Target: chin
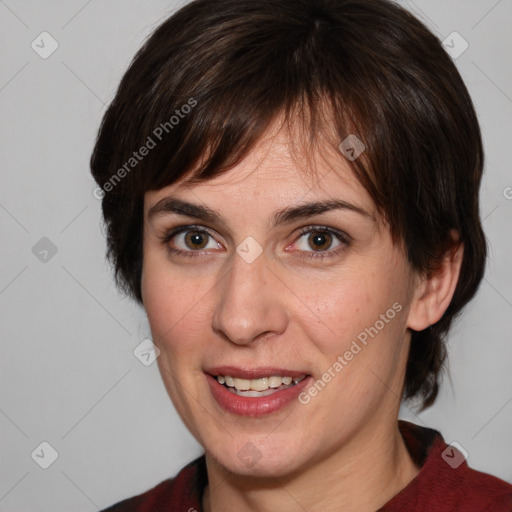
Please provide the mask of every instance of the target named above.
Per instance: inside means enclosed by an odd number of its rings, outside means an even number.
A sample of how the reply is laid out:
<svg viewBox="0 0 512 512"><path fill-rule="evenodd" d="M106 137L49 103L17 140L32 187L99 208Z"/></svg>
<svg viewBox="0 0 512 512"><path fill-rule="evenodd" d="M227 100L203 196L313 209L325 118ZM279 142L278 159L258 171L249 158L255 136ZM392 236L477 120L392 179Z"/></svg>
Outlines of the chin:
<svg viewBox="0 0 512 512"><path fill-rule="evenodd" d="M255 441L249 439L245 440L232 440L231 444L233 448L228 451L221 449L206 450L207 455L211 456L218 464L234 475L259 478L277 477L283 477L298 470L306 462L299 460L305 457L305 453L301 452L299 447L289 446L284 443L280 443L278 447L275 443L270 443L263 441L260 445Z"/></svg>

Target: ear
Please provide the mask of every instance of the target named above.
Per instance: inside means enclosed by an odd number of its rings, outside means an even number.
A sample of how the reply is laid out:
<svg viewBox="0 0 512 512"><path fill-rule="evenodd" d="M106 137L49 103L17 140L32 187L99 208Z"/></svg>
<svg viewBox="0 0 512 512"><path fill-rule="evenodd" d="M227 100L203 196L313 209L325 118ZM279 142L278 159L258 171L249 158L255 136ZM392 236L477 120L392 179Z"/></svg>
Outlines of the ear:
<svg viewBox="0 0 512 512"><path fill-rule="evenodd" d="M451 230L451 235L453 243L445 254L438 268L432 271L427 276L417 276L417 280L406 326L415 331L421 331L440 320L450 303L454 293L458 280L463 258L464 246L459 240L459 233L455 230Z"/></svg>

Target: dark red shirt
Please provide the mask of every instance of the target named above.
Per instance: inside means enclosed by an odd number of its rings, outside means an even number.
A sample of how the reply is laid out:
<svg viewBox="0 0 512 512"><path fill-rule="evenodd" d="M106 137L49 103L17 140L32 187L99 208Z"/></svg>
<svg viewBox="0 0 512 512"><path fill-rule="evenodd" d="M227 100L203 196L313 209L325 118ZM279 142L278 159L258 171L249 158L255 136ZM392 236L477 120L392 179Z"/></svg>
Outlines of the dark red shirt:
<svg viewBox="0 0 512 512"><path fill-rule="evenodd" d="M404 421L399 421L399 427L407 447L413 459L421 469L417 476L403 489L376 512L512 512L512 485L498 478L469 468L461 453L457 449L447 445L439 432ZM181 470L175 478L167 479L143 494L130 498L110 507L102 512L202 512L202 493L207 481L206 463L204 455L190 463Z"/></svg>

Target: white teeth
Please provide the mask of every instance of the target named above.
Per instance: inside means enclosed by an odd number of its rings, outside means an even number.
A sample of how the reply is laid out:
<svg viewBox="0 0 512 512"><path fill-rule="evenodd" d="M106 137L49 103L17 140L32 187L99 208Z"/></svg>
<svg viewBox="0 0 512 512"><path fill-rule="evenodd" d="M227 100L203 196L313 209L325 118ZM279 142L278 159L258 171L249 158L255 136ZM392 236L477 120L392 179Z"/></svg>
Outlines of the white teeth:
<svg viewBox="0 0 512 512"><path fill-rule="evenodd" d="M282 383L281 377L277 376L271 376L270 378L269 376L268 383L269 387L274 388L279 388Z"/></svg>
<svg viewBox="0 0 512 512"><path fill-rule="evenodd" d="M259 379L252 379L250 382L250 387L252 390L259 391L263 391L268 389L269 387L268 382L268 378L261 378Z"/></svg>
<svg viewBox="0 0 512 512"><path fill-rule="evenodd" d="M227 387L234 388L239 391L250 391L263 392L269 389L276 389L282 386L289 386L293 383L294 385L303 380L306 376L297 377L293 378L289 376L272 376L255 379L234 378L230 376L224 376L220 375L216 377L220 384L226 384Z"/></svg>
<svg viewBox="0 0 512 512"><path fill-rule="evenodd" d="M234 386L237 390L241 390L245 391L250 389L251 387L251 381L247 379L238 378L234 378Z"/></svg>

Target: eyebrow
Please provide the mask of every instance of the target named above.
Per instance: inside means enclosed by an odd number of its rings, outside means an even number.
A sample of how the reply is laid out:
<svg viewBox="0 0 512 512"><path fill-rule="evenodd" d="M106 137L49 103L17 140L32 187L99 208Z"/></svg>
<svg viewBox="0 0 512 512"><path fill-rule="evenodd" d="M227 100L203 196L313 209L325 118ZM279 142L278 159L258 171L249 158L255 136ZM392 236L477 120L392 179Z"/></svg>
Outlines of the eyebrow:
<svg viewBox="0 0 512 512"><path fill-rule="evenodd" d="M330 211L337 210L346 210L354 212L372 220L375 220L371 214L362 208L342 200L322 200L285 208L274 213L270 227L274 227L280 224L289 224L296 220L302 219ZM206 206L191 203L172 197L165 197L148 210L148 219L158 216L168 214L175 214L192 218L218 225L226 229L228 225L225 219L218 213Z"/></svg>

